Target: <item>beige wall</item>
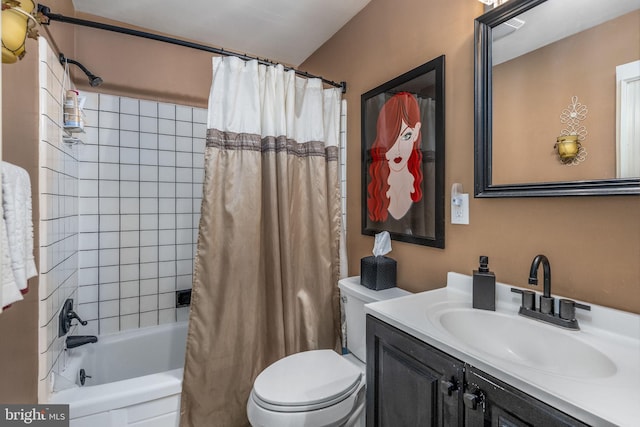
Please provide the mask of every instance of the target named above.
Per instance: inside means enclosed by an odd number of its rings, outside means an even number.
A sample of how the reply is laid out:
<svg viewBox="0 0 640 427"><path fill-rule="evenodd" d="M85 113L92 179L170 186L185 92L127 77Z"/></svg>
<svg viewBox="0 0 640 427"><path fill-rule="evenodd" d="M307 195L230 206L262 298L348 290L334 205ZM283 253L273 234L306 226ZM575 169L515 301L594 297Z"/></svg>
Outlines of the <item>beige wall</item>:
<svg viewBox="0 0 640 427"><path fill-rule="evenodd" d="M33 216L34 225L38 223L38 78L37 72L38 52L37 42L29 41L25 58L17 64L2 65L2 140L2 160L18 165L29 172L32 186ZM28 281L29 289L24 300L15 303L0 315L0 334L2 341L0 348L0 403L35 403L37 398L38 350L38 281L37 277ZM34 226L34 247L38 248L38 233ZM35 250L37 266L39 255Z"/></svg>
<svg viewBox="0 0 640 427"><path fill-rule="evenodd" d="M38 92L38 43L28 38L25 58L14 64L2 64L2 159L24 168L29 172L32 186L33 217L35 242L33 247L38 248L39 239L38 226L39 214L38 191ZM37 403L38 349L38 277L29 280L29 291L25 296L25 300L16 303L9 309L0 314L0 336L3 340L0 349L0 403ZM73 29L50 28L48 33L42 26L39 33L50 40L50 35L54 37L60 50L73 51ZM52 0L49 4L54 12L66 14L74 12L70 0ZM36 266L39 262L39 254L37 250L35 250Z"/></svg>
<svg viewBox="0 0 640 427"><path fill-rule="evenodd" d="M477 265L478 254L487 254L499 281L522 286L526 285L531 259L540 252L550 258L553 275L552 288L555 293L590 302L640 313L640 196L618 196L611 197L532 198L510 199L470 199L470 225L450 225L450 203L446 203L446 249L440 250L394 241L391 254L398 262L398 283L414 292L443 286L448 270L470 274ZM445 185L448 198L453 182L461 182L467 192L473 192L473 20L482 13L482 4L476 1L460 0L374 0L300 67L333 80L347 80L349 89L346 97L349 103L348 134L347 208L349 271L351 275L359 274L359 259L370 254L374 238L361 235L360 204L360 95L373 88L441 54L446 54L446 172Z"/></svg>
<svg viewBox="0 0 640 427"><path fill-rule="evenodd" d="M637 60L640 56L640 11L635 11L534 51L493 67L493 184L564 181L587 179L613 179L616 175L616 66ZM568 126L560 121L561 112L570 104L572 96L577 96L579 102L588 108L586 119L579 124L585 126L588 133L583 145L587 153L586 160L576 167L562 165L553 147L557 136Z"/></svg>

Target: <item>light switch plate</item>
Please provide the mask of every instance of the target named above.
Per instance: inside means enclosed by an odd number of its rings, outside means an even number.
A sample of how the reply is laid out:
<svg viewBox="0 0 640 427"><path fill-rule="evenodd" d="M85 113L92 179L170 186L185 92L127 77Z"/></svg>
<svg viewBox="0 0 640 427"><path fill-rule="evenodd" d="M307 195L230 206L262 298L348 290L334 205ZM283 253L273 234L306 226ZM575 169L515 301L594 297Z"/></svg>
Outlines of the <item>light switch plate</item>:
<svg viewBox="0 0 640 427"><path fill-rule="evenodd" d="M469 194L457 194L451 197L451 224L462 224L469 225Z"/></svg>

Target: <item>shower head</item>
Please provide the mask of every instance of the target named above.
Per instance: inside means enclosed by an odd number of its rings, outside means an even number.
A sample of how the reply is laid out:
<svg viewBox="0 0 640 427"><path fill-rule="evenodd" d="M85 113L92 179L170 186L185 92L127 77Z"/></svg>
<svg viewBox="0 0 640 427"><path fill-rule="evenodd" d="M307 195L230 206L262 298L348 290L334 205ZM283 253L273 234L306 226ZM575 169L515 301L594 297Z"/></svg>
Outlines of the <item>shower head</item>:
<svg viewBox="0 0 640 427"><path fill-rule="evenodd" d="M74 64L78 66L87 76L89 80L90 87L96 87L102 84L103 82L102 78L99 77L90 72L87 68L77 61L70 59L65 57L63 53L60 53L59 56L60 63L64 65L66 63Z"/></svg>
<svg viewBox="0 0 640 427"><path fill-rule="evenodd" d="M103 82L102 78L89 73L88 72L89 83L91 87L95 87L100 86Z"/></svg>

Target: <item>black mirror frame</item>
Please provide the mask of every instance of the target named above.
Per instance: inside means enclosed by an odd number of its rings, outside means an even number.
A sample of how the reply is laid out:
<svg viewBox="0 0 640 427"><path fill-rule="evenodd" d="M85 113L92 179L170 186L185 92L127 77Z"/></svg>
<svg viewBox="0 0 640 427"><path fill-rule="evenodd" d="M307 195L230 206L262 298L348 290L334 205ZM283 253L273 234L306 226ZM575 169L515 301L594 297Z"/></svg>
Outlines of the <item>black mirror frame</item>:
<svg viewBox="0 0 640 427"><path fill-rule="evenodd" d="M565 196L628 195L640 195L640 178L570 181L558 182L496 185L492 184L492 55L491 47L492 29L498 25L548 0L511 0L506 3L491 10L475 19L474 50L474 160L475 172L474 189L476 198L533 197Z"/></svg>

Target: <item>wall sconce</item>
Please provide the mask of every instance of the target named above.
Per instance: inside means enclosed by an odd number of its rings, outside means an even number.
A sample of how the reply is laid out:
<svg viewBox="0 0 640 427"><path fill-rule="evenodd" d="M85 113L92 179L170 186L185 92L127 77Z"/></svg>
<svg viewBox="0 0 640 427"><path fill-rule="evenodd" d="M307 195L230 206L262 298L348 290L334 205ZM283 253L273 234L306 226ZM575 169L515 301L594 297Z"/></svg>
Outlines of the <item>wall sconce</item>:
<svg viewBox="0 0 640 427"><path fill-rule="evenodd" d="M2 23L2 33L1 37L2 45L2 63L15 63L18 59L22 59L25 54L25 45L27 37L37 39L38 35L36 25L39 24L39 20L31 14L36 7L32 0L2 0L2 11L1 15Z"/></svg>
<svg viewBox="0 0 640 427"><path fill-rule="evenodd" d="M560 122L568 126L561 131L554 146L561 163L567 165L577 165L585 160L588 153L582 143L587 137L588 133L586 127L581 122L585 120L588 113L588 109L586 105L579 102L577 96L573 96L569 105L562 112L560 116Z"/></svg>

